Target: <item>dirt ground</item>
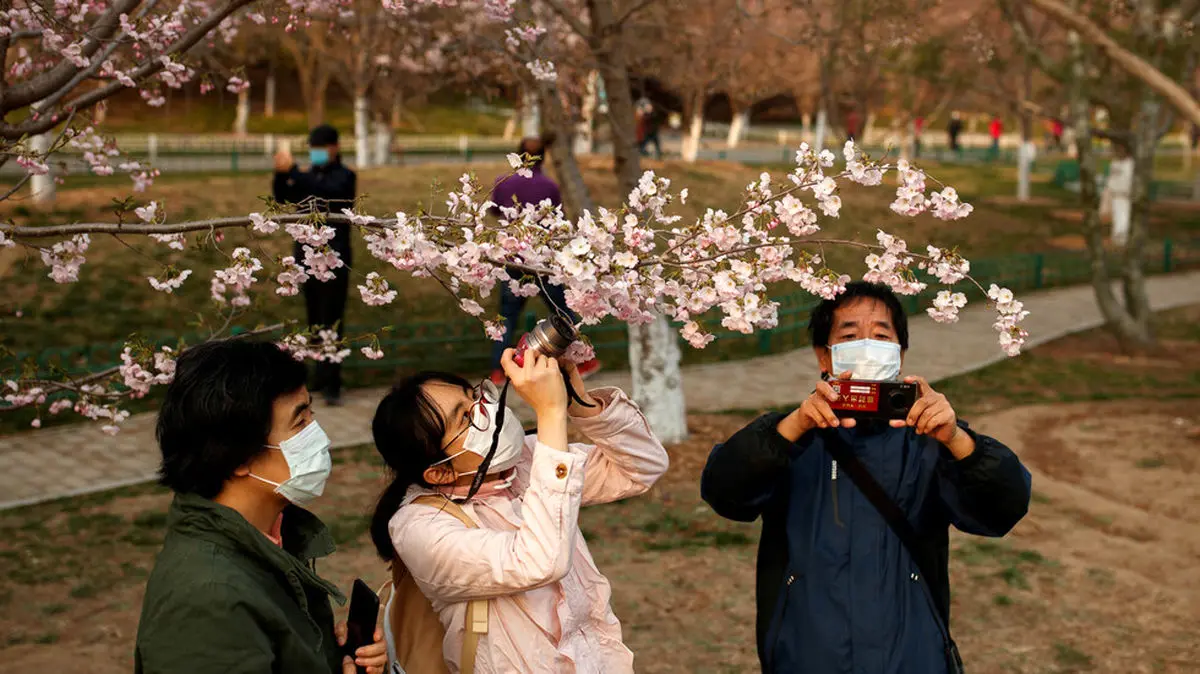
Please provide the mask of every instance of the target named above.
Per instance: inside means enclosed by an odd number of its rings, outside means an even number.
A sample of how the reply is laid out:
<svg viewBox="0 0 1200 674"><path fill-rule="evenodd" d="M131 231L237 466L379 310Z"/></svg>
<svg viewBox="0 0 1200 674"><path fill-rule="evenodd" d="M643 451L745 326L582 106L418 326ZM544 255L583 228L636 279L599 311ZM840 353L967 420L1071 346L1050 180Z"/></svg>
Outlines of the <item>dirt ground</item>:
<svg viewBox="0 0 1200 674"><path fill-rule="evenodd" d="M973 425L1010 443L1033 472L1034 500L1030 513L1004 541L952 536L953 625L970 672L1200 672L1200 491L1200 418L1193 400L1154 403L1102 402L1018 407L973 419ZM672 469L651 494L629 502L589 509L581 522L599 566L614 583L614 607L641 672L750 672L756 669L753 635L753 575L758 526L728 523L714 516L698 497L698 477L709 448L745 423L745 417L716 415L691 418L692 440L672 448ZM160 540L167 495L147 487L64 506L48 505L0 514L0 566L0 672L130 672L143 582ZM384 580L384 566L373 556L365 537L366 515L380 482L370 448L340 451L333 482L319 510L340 541L340 551L320 570L345 589L357 574L374 583Z"/></svg>

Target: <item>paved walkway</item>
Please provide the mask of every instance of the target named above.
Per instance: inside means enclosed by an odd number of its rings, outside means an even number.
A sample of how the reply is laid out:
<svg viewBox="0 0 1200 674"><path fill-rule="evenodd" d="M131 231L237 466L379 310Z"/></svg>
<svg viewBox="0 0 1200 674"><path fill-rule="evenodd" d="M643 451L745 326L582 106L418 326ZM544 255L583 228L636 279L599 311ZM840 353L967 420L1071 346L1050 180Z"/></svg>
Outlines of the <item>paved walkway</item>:
<svg viewBox="0 0 1200 674"><path fill-rule="evenodd" d="M0 437L0 509L153 480L159 458L154 436L155 415L148 413L131 417L115 438L101 433L98 424L78 424ZM758 410L800 402L818 374L809 348L746 360L684 367L684 385L689 411L708 412L735 409ZM985 367L1004 358L994 338L992 312L981 304L973 304L955 325L937 325L926 317L917 317L910 323L910 347L904 371L921 375L933 381ZM1031 346L1103 324L1089 286L1075 286L1021 297L1031 314L1026 321ZM317 403L320 422L339 447L370 442L370 419L383 391L379 389L348 390L343 407L326 408ZM1153 309L1160 310L1200 302L1200 271L1151 278L1148 283ZM601 372L588 384L630 387L628 372Z"/></svg>

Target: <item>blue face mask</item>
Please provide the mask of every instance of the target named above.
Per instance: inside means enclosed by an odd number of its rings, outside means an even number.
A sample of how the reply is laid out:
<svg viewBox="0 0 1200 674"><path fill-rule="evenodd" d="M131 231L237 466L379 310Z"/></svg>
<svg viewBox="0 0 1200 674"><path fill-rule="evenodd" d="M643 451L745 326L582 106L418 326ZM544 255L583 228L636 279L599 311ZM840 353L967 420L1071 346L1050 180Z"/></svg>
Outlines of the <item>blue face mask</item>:
<svg viewBox="0 0 1200 674"><path fill-rule="evenodd" d="M317 166L322 166L326 164L330 161L329 151L324 148L311 148L309 154L312 165Z"/></svg>
<svg viewBox="0 0 1200 674"><path fill-rule="evenodd" d="M886 381L898 378L901 370L902 354L899 343L870 339L862 339L832 345L830 348L832 357L832 376L836 377L846 371L851 371L853 379L871 381Z"/></svg>

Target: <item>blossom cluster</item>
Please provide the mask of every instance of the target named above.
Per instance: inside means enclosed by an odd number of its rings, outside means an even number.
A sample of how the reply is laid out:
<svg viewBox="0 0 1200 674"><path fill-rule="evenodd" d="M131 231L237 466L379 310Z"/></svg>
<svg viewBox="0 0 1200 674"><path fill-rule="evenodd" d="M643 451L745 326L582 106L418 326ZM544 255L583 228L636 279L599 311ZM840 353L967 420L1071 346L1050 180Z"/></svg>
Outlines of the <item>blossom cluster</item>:
<svg viewBox="0 0 1200 674"><path fill-rule="evenodd" d="M840 217L842 185L881 186L891 172L898 184L892 211L956 220L971 212L950 187L928 194L925 175L916 168L875 161L848 143L839 169L832 152L800 146L795 168L781 179L764 172L746 187L741 205L728 211L710 208L688 223L672 207L688 198L687 189L675 191L669 179L647 170L619 208L581 212L573 221L548 200L538 204L494 204L472 174L464 175L438 212L399 213L385 219L347 209L337 216L338 226L358 228L370 254L395 269L416 276L437 279L464 313L477 317L489 339L502 339L506 326L483 309L501 282L519 296L532 296L549 283L563 286L567 305L585 326L609 318L640 325L664 315L680 324L680 335L696 349L714 342L713 325L744 334L778 325L778 305L767 292L770 285L788 281L822 298L835 298L853 277L828 265L823 248L846 245L866 250L864 279L888 285L898 294L917 294L928 288L915 274L920 269L944 285L927 311L935 321L955 322L968 297L951 286L969 279L970 263L955 250L929 245L919 254L894 234L878 230L874 243L822 237L822 219ZM249 214L244 227L255 235L270 236L282 229L303 251L303 256L277 258L267 279L274 278L276 294L295 295L303 282L329 280L345 263L329 245L337 231L330 215L287 215L282 212ZM229 266L214 272L210 282L213 299L233 307L246 307L264 264L247 246L233 250ZM292 333L278 343L296 358L338 363L352 354L351 342L330 329ZM987 295L996 308L998 340L1006 353L1017 354L1027 335L1020 323L1028 314L1006 289L993 287ZM82 234L41 250L55 281L76 281L90 239ZM400 296L382 272L370 272L356 284L362 301L371 306L389 305ZM135 392L171 373L136 359L121 370L121 383ZM168 267L150 282L167 293L179 287L191 272ZM141 223L157 225L165 220L160 205L152 202L134 210ZM358 349L365 358L382 358L381 344L374 340ZM182 248L183 234L154 234L169 246ZM509 157L514 171L527 170L528 157ZM19 392L24 405L39 396L30 389Z"/></svg>
<svg viewBox="0 0 1200 674"><path fill-rule="evenodd" d="M173 380L176 367L174 350L164 345L160 351L153 354L152 365L143 364L144 358L139 358L132 347L126 345L121 356L122 365L118 369L124 385L130 389L132 397L139 398L147 394L154 385L163 385L168 384Z"/></svg>
<svg viewBox="0 0 1200 674"><path fill-rule="evenodd" d="M1029 333L1020 326L1020 322L1030 313L1023 309L1023 303L1015 299L1011 290L991 284L987 295L994 302L997 313L997 319L992 326L999 334L999 344L1008 356L1018 355Z"/></svg>

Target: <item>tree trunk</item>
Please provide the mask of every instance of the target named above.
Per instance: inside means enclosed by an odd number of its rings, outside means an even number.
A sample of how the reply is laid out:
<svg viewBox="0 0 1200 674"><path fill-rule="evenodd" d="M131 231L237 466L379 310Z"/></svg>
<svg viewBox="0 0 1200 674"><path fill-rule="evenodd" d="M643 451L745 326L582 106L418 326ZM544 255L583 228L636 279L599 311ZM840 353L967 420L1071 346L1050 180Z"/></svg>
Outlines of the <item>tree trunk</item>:
<svg viewBox="0 0 1200 674"><path fill-rule="evenodd" d="M865 116L865 122L858 135L857 144L864 146L868 145L870 139L874 133L874 129L876 120L876 113L873 111L868 111Z"/></svg>
<svg viewBox="0 0 1200 674"><path fill-rule="evenodd" d="M374 125L375 129L374 140L374 153L373 164L379 166L385 166L389 163L392 134L389 126L385 123L382 115L378 115L375 120Z"/></svg>
<svg viewBox="0 0 1200 674"><path fill-rule="evenodd" d="M370 134L369 125L370 121L369 112L369 102L364 92L358 92L354 99L355 167L360 169L371 166L369 143Z"/></svg>
<svg viewBox="0 0 1200 674"><path fill-rule="evenodd" d="M1150 340L1154 339L1151 321L1152 317L1145 285L1144 258L1143 254L1146 243L1150 205L1150 190L1154 174L1154 162L1158 141L1158 129L1161 104L1158 95L1148 86L1143 86L1142 97L1137 123L1136 142L1133 154L1134 164L1134 175L1132 199L1132 211L1128 244L1123 253L1122 269L1125 303L1127 309L1142 331Z"/></svg>
<svg viewBox="0 0 1200 674"><path fill-rule="evenodd" d="M295 67L302 97L305 101L308 124L310 129L324 122L326 113L326 99L330 75L325 59L321 55L321 47L324 43L324 34L319 30L311 30L308 34L314 44L309 45L296 38L286 35L282 39L285 47L291 56Z"/></svg>
<svg viewBox="0 0 1200 674"><path fill-rule="evenodd" d="M750 111L749 106L742 108L735 108L735 112L732 118L727 139L727 147L731 149L738 147L739 143L745 135L749 125Z"/></svg>
<svg viewBox="0 0 1200 674"><path fill-rule="evenodd" d="M541 126L540 112L536 92L526 90L522 95L523 101L521 109L521 132L523 138L540 136Z"/></svg>
<svg viewBox="0 0 1200 674"><path fill-rule="evenodd" d="M235 119L233 127L233 132L240 137L244 137L247 133L247 129L250 112L250 87L245 87L238 93Z"/></svg>
<svg viewBox="0 0 1200 674"><path fill-rule="evenodd" d="M593 70L588 73L585 91L581 102L580 119L575 131L575 142L574 153L579 154L590 154L594 151L595 143L595 113L598 99L597 90L599 75L597 71Z"/></svg>
<svg viewBox="0 0 1200 674"><path fill-rule="evenodd" d="M1154 342L1146 324L1139 325L1119 302L1113 292L1104 245L1104 227L1099 218L1099 201L1096 186L1096 159L1091 146L1091 106L1087 91L1088 65L1082 41L1077 33L1070 31L1068 37L1071 53L1071 80L1068 90L1071 124L1074 131L1076 154L1080 169L1080 191L1084 217L1085 238L1091 259L1092 283L1097 302L1109 328L1118 339L1123 349L1131 352L1145 349Z"/></svg>
<svg viewBox="0 0 1200 674"><path fill-rule="evenodd" d="M687 162L693 162L697 160L700 148L704 123L704 112L705 94L698 93L693 96L690 112L690 121L687 134L684 139L681 151L682 159Z"/></svg>
<svg viewBox="0 0 1200 674"><path fill-rule="evenodd" d="M896 122L900 135L900 141L899 146L900 158L908 160L914 158L915 152L915 120L908 112L902 112Z"/></svg>
<svg viewBox="0 0 1200 674"><path fill-rule="evenodd" d="M1031 170L1035 155L1035 147L1033 143L1033 122L1032 113L1021 105L1022 101L1032 99L1032 65L1027 57L1024 62L1022 78L1018 95L1019 100L1015 106L1020 122L1021 142L1018 151L1018 169L1017 198L1019 202L1027 202L1030 198Z"/></svg>
<svg viewBox="0 0 1200 674"><path fill-rule="evenodd" d="M629 353L633 388L632 395L660 440L668 444L683 441L687 435L686 407L683 393L679 351L675 336L665 317L659 316L650 325L629 326ZM614 157L614 170L622 195L627 195L637 184L640 174L640 157L636 143L635 115L625 50L620 42L622 25L616 22L612 0L588 0L587 5L594 34L592 47L606 91Z"/></svg>
<svg viewBox="0 0 1200 674"><path fill-rule="evenodd" d="M827 113L823 103L816 113L816 121L815 126L813 147L817 153L821 152L824 148L825 140L828 128Z"/></svg>
<svg viewBox="0 0 1200 674"><path fill-rule="evenodd" d="M264 92L264 117L269 119L274 117L276 113L276 87L275 62L273 58L270 63L269 70L265 83Z"/></svg>
<svg viewBox="0 0 1200 674"><path fill-rule="evenodd" d="M1029 139L1023 139L1018 151L1018 171L1017 198L1019 202L1028 202L1031 195L1031 178L1032 168L1036 155L1036 145Z"/></svg>
<svg viewBox="0 0 1200 674"><path fill-rule="evenodd" d="M687 438L687 417L679 364L681 355L677 340L677 333L663 316L659 315L650 324L629 326L630 347L629 351L630 367L634 375L634 397L659 439L665 443L679 442Z"/></svg>
<svg viewBox="0 0 1200 674"><path fill-rule="evenodd" d="M322 73L313 84L311 96L307 98L307 115L309 127L311 129L325 122L326 116L326 103L329 80L329 75Z"/></svg>
<svg viewBox="0 0 1200 674"><path fill-rule="evenodd" d="M577 161L572 141L573 131L567 113L563 108L555 83L539 83L538 88L539 107L544 113L546 130L554 132L557 137L554 145L549 152L549 158L561 187L565 213L572 219L576 219L585 210L593 210L594 206Z"/></svg>
<svg viewBox="0 0 1200 674"><path fill-rule="evenodd" d="M44 174L30 176L31 197L34 204L40 206L49 206L55 202L56 190L52 165L50 171ZM51 159L48 155L52 141L52 137L50 132L35 135L30 141L30 146L33 153L48 164L51 164Z"/></svg>

